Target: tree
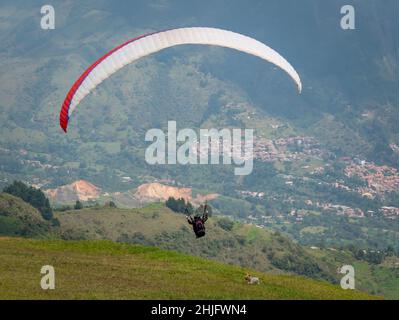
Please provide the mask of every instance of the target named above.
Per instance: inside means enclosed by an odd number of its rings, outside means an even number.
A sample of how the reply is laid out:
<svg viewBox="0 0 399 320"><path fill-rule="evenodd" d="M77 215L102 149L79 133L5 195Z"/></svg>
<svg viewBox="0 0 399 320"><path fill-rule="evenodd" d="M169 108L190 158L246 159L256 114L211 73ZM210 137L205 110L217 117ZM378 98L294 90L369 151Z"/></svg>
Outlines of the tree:
<svg viewBox="0 0 399 320"><path fill-rule="evenodd" d="M177 202L175 198L171 197L169 197L167 201L165 203L166 206L173 211L177 212Z"/></svg>
<svg viewBox="0 0 399 320"><path fill-rule="evenodd" d="M42 191L33 187L27 185L20 181L14 181L12 184L4 188L3 192L8 193L15 196L20 198L26 202L30 204L39 211L44 219L49 220L53 219L53 212L48 199Z"/></svg>
<svg viewBox="0 0 399 320"><path fill-rule="evenodd" d="M226 231L230 231L232 230L234 226L234 222L231 220L227 218L221 218L217 223L220 227Z"/></svg>
<svg viewBox="0 0 399 320"><path fill-rule="evenodd" d="M177 201L177 209L176 211L178 212L183 213L185 212L186 204L185 200L183 198L179 198Z"/></svg>
<svg viewBox="0 0 399 320"><path fill-rule="evenodd" d="M83 209L83 204L78 200L77 200L74 207L75 210L79 210Z"/></svg>
<svg viewBox="0 0 399 320"><path fill-rule="evenodd" d="M186 202L184 198L175 199L174 197L169 197L165 204L168 208L175 212L182 213L186 213L186 207L189 214L192 214L194 210L192 204L188 201Z"/></svg>
<svg viewBox="0 0 399 320"><path fill-rule="evenodd" d="M117 207L115 203L116 202L110 201L109 203L109 207L113 208L117 208Z"/></svg>

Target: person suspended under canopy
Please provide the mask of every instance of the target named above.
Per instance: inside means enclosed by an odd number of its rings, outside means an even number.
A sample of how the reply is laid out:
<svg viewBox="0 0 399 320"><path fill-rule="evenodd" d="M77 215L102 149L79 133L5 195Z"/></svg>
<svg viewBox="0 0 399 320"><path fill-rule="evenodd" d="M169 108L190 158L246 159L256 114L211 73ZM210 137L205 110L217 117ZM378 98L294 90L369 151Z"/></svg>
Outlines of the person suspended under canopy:
<svg viewBox="0 0 399 320"><path fill-rule="evenodd" d="M185 210L187 220L190 225L192 225L193 229L194 232L197 238L201 238L201 237L205 236L205 223L208 219L209 207L206 201L204 207L203 205L203 210L202 215L197 210L197 212L194 216L194 217L190 215L187 208Z"/></svg>

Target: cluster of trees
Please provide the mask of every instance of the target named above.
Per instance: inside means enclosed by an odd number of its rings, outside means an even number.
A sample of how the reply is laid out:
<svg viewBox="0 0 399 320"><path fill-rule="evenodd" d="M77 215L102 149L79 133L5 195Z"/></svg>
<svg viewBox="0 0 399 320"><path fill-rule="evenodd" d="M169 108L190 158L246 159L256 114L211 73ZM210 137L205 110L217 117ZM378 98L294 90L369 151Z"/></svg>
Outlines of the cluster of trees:
<svg viewBox="0 0 399 320"><path fill-rule="evenodd" d="M233 229L234 225L234 221L228 218L220 218L217 223L220 227L226 231L231 231Z"/></svg>
<svg viewBox="0 0 399 320"><path fill-rule="evenodd" d="M181 213L185 213L187 208L188 213L191 214L195 211L194 210L192 205L188 200L186 203L185 199L181 198L176 199L173 197L169 197L165 204L168 208L175 212Z"/></svg>
<svg viewBox="0 0 399 320"><path fill-rule="evenodd" d="M43 192L39 189L29 186L24 183L20 181L14 181L12 184L4 188L3 192L7 193L20 198L31 205L39 211L44 219L52 222L57 223L53 216L53 210L48 199ZM68 205L64 205L56 210L60 211L79 210L84 208L84 205L81 201L77 200L73 206ZM106 207L115 208L118 206L112 201L105 204ZM89 207L95 206L99 204L89 205Z"/></svg>
<svg viewBox="0 0 399 320"><path fill-rule="evenodd" d="M372 264L380 264L384 261L386 257L388 257L396 255L396 253L393 247L391 246L387 246L389 247L385 250L364 250L356 248L353 246L349 246L349 250L353 253L355 258L359 260L363 260L368 262Z"/></svg>
<svg viewBox="0 0 399 320"><path fill-rule="evenodd" d="M368 262L372 264L381 264L384 260L385 256L383 252L377 251L369 251L357 250L354 254L355 258L359 260L363 260Z"/></svg>
<svg viewBox="0 0 399 320"><path fill-rule="evenodd" d="M27 185L20 181L14 181L12 184L4 188L3 192L8 193L15 196L20 198L31 205L39 211L45 220L53 220L53 212L48 199L42 191L33 187Z"/></svg>
<svg viewBox="0 0 399 320"><path fill-rule="evenodd" d="M180 213L185 213L198 215L202 215L204 212L205 208L203 204L201 204L195 211L193 206L188 200L186 203L185 199L181 198L176 199L173 197L169 197L165 204L168 208L175 212ZM212 216L212 208L211 206L207 204L206 206L207 213L208 211L208 216ZM186 211L187 208L187 213Z"/></svg>
<svg viewBox="0 0 399 320"><path fill-rule="evenodd" d="M275 232L274 238L277 243L273 246L265 246L262 251L264 252L272 265L279 269L313 278L322 279L326 279L332 282L335 280L332 277L322 269L314 258L312 258L305 254L303 250L299 247L291 245L287 239L278 232ZM284 248L288 248L292 249L289 251L285 251Z"/></svg>

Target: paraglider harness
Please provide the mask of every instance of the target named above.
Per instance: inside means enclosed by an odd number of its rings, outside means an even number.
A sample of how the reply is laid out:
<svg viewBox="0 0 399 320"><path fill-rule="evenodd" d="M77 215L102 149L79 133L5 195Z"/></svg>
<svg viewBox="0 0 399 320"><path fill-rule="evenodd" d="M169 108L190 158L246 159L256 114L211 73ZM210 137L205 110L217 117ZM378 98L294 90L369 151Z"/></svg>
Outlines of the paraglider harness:
<svg viewBox="0 0 399 320"><path fill-rule="evenodd" d="M189 213L187 207L185 210L186 215L188 223L192 225L193 226L193 230L197 238L199 238L205 236L205 222L207 221L208 217L208 211L207 204L205 204L204 209L204 211L202 217L196 216L193 218Z"/></svg>

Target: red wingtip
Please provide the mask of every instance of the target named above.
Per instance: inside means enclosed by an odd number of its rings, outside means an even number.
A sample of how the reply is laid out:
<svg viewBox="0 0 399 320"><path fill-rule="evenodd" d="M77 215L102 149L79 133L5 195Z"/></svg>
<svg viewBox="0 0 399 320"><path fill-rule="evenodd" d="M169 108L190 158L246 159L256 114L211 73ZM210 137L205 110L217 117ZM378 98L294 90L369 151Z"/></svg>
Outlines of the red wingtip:
<svg viewBox="0 0 399 320"><path fill-rule="evenodd" d="M63 119L61 115L60 117L60 126L65 133L67 133L67 130L68 122Z"/></svg>

